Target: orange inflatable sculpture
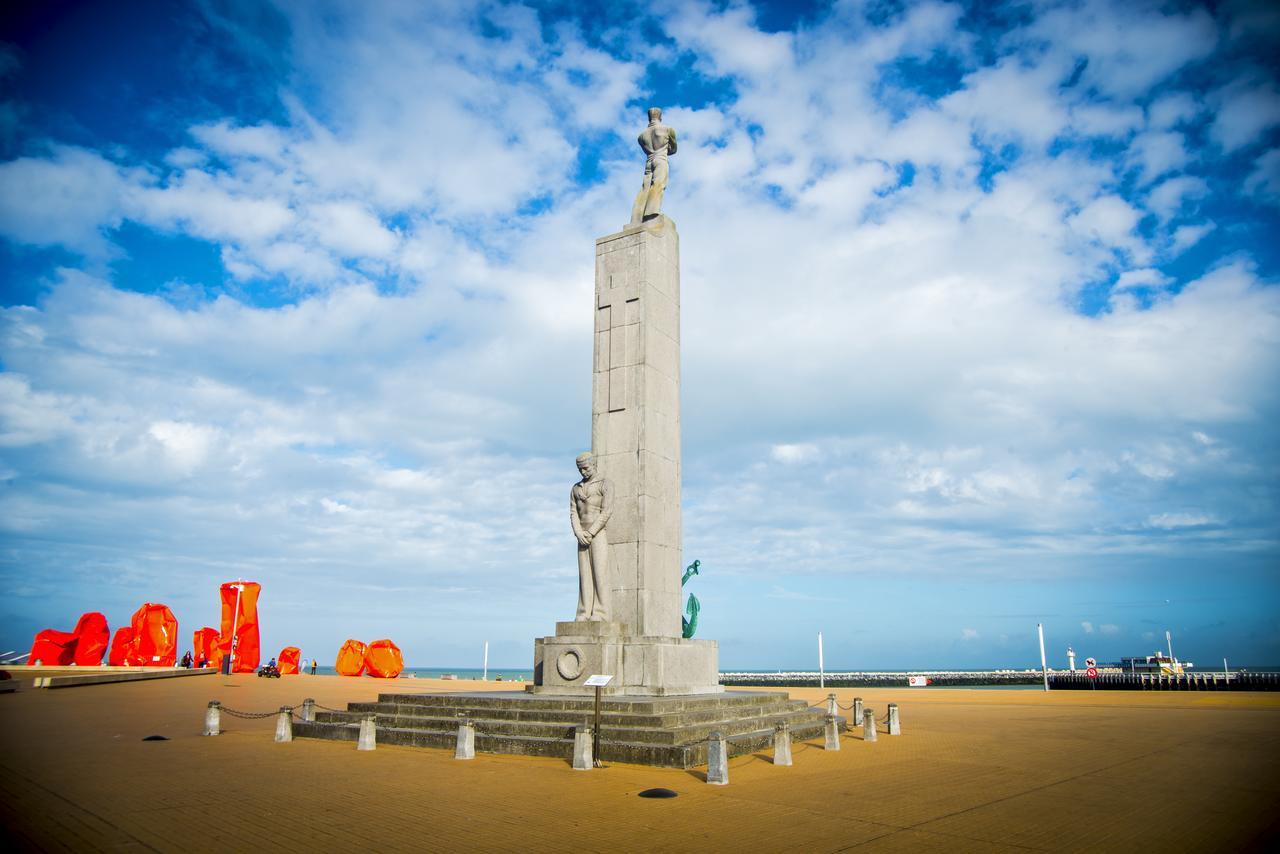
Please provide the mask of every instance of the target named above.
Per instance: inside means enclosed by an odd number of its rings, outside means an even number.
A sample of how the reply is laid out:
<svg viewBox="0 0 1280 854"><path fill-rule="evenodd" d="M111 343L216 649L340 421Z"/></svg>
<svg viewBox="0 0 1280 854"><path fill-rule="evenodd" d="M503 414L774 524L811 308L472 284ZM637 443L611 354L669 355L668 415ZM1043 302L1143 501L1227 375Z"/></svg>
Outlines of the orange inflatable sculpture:
<svg viewBox="0 0 1280 854"><path fill-rule="evenodd" d="M110 642L110 632L106 616L97 612L90 612L82 615L74 631L77 639L74 659L77 666L97 666L101 664Z"/></svg>
<svg viewBox="0 0 1280 854"><path fill-rule="evenodd" d="M300 649L295 647L287 647L282 649L277 659L278 668L281 675L297 675L299 672Z"/></svg>
<svg viewBox="0 0 1280 854"><path fill-rule="evenodd" d="M74 664L80 666L96 666L101 664L110 639L110 633L105 616L95 611L81 615L73 632L66 632L50 629L43 630L36 635L27 660L31 663L65 666Z"/></svg>
<svg viewBox="0 0 1280 854"><path fill-rule="evenodd" d="M76 638L74 633L60 631L52 629L46 629L36 633L28 658L28 663L49 666L68 666L74 662Z"/></svg>
<svg viewBox="0 0 1280 854"><path fill-rule="evenodd" d="M122 666L130 664L129 657L134 638L134 630L132 626L118 628L112 640L108 656L108 663L112 666Z"/></svg>
<svg viewBox="0 0 1280 854"><path fill-rule="evenodd" d="M217 668L221 660L221 655L218 646L219 634L218 630L208 627L204 627L193 633L193 648L194 666L200 666L200 661L204 661L206 667Z"/></svg>
<svg viewBox="0 0 1280 854"><path fill-rule="evenodd" d="M405 668L401 651L395 643L388 639L379 639L369 644L366 650L364 660L365 669L371 676L379 678L396 678Z"/></svg>
<svg viewBox="0 0 1280 854"><path fill-rule="evenodd" d="M232 631L235 635L235 649L233 673L252 673L257 669L261 658L257 606L257 602L261 587L257 582L237 582L223 583L220 588L221 610L221 632L219 642L220 657L224 657L232 651Z"/></svg>
<svg viewBox="0 0 1280 854"><path fill-rule="evenodd" d="M335 669L339 676L360 676L364 670L366 645L353 639L348 639L341 648L336 659Z"/></svg>
<svg viewBox="0 0 1280 854"><path fill-rule="evenodd" d="M144 603L134 614L131 621L134 634L126 662L133 665L172 667L177 661L178 623L171 610L166 605L155 603Z"/></svg>

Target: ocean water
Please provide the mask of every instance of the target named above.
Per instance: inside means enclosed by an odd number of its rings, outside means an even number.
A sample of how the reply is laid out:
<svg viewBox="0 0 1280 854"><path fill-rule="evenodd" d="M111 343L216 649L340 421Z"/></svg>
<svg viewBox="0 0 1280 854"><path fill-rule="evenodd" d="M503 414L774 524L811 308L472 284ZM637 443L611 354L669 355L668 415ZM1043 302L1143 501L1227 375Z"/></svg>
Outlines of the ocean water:
<svg viewBox="0 0 1280 854"><path fill-rule="evenodd" d="M406 667L399 678L440 678L446 675L452 675L460 679L481 679L484 675L483 668L417 667ZM488 671L488 681L523 682L532 681L532 668L497 668L491 667ZM317 675L336 675L335 667L330 666L319 666L316 671Z"/></svg>
<svg viewBox="0 0 1280 854"><path fill-rule="evenodd" d="M400 678L439 678L451 674L459 679L481 679L484 674L483 668L453 667L406 667ZM532 668L523 668L490 667L488 671L488 681L521 682L532 682ZM1008 690L1042 690L1042 685L1038 681L1034 684L1006 684L951 686L930 685L931 689L953 690L959 688L977 689L988 688ZM1244 671L1260 673L1269 672L1280 672L1280 665L1249 665L1238 667L1232 665L1231 670L1235 672ZM842 672L876 673L881 672L907 672L882 670L838 671L829 669L825 672L829 677ZM1189 672L1193 674L1221 672L1221 668L1195 667ZM333 666L318 666L317 675L335 675L336 671ZM806 671L795 670L782 672L818 678L818 670ZM751 672L764 673L779 672L775 669L748 670L744 668L724 672L740 673ZM909 672L926 674L931 672L936 673L957 672L940 669L932 671L912 668ZM1006 670L990 669L992 674L1010 672ZM965 673L977 673L985 671L973 670Z"/></svg>

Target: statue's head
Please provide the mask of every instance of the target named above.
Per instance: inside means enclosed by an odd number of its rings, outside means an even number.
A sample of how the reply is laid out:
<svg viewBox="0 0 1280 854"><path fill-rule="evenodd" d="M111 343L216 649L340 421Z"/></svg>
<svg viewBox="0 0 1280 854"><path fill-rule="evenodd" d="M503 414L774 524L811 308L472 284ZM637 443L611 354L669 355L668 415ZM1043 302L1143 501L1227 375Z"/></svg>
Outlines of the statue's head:
<svg viewBox="0 0 1280 854"><path fill-rule="evenodd" d="M662 116L662 112L661 108L655 107L648 108L648 118L651 123L654 122L660 121Z"/></svg>
<svg viewBox="0 0 1280 854"><path fill-rule="evenodd" d="M576 457L576 463L579 470L583 477L588 479L594 474L595 466L594 456L589 452L585 452Z"/></svg>

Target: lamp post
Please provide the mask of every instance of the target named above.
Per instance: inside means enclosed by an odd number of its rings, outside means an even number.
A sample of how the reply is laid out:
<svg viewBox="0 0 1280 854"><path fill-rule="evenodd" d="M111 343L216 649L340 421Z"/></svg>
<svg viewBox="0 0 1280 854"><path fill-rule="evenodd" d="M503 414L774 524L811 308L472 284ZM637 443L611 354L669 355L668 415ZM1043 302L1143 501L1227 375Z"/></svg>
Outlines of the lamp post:
<svg viewBox="0 0 1280 854"><path fill-rule="evenodd" d="M228 674L234 674L235 660L235 656L237 645L237 636L239 609L242 594L244 587L242 579L238 579L237 583L231 585L237 590L233 616L231 634L231 640L229 654L229 661Z"/></svg>
<svg viewBox="0 0 1280 854"><path fill-rule="evenodd" d="M1043 626L1038 622L1037 627L1039 638L1039 642L1042 665L1042 673L1044 690L1049 692L1049 685L1047 677L1047 663L1045 651Z"/></svg>

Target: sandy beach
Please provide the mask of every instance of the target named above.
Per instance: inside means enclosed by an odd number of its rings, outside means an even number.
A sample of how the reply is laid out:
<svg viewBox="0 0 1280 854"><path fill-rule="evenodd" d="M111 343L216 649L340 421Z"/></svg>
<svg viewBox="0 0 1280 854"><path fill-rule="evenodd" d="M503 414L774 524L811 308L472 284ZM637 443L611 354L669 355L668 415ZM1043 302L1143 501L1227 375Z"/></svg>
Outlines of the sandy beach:
<svg viewBox="0 0 1280 854"><path fill-rule="evenodd" d="M748 846L759 851L1234 851L1275 846L1280 833L1280 696L1266 694L864 689L857 692L880 717L888 701L900 704L904 734L864 744L858 727L843 736L840 751L823 751L820 741L796 745L794 767L773 767L768 751L732 759L728 787L705 785L704 770L682 771L616 764L583 773L556 759L478 754L474 762L455 761L449 751L388 747L358 753L352 744L309 740L274 744L274 719L242 720L224 716L221 737L200 736L205 707L212 698L233 709L265 713L309 698L335 708L391 690L434 692L508 688L509 683L295 676L276 679L212 676L52 690L32 689L28 675L17 693L0 696L0 809L10 838L31 849L80 851L129 848L160 851L341 850L717 851ZM636 793L655 786L676 790L676 799L642 800ZM790 695L818 704L827 691L791 688ZM839 703L851 703L854 691L837 689Z"/></svg>

